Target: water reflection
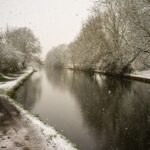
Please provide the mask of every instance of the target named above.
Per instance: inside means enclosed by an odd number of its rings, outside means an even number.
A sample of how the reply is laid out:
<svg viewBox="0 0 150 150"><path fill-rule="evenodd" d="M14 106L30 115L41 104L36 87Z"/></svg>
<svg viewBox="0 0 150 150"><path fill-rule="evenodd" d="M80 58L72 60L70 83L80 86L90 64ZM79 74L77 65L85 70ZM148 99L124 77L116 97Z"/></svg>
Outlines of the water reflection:
<svg viewBox="0 0 150 150"><path fill-rule="evenodd" d="M17 99L18 102L22 104L23 104L24 108L29 110L33 110L31 109L33 108L35 103L38 101L41 94L41 74L37 73L34 73L34 76L31 76L29 80L25 82L25 84L21 87L20 88L17 93L18 94L14 95L14 98Z"/></svg>
<svg viewBox="0 0 150 150"><path fill-rule="evenodd" d="M34 82L33 78L35 78L36 74L32 76L32 78L26 82L25 86L18 90L16 96L18 100L20 99L19 95L24 95L21 93L26 93L25 98L23 102L26 108L31 110L34 113L38 113L43 120L53 126L69 138L73 142L80 146L78 148L85 150L148 150L150 147L150 91L150 86L149 84L126 80L120 80L108 77L98 75L98 74L93 75L86 73L68 70L58 70L49 68L38 72L39 76L38 81Z"/></svg>

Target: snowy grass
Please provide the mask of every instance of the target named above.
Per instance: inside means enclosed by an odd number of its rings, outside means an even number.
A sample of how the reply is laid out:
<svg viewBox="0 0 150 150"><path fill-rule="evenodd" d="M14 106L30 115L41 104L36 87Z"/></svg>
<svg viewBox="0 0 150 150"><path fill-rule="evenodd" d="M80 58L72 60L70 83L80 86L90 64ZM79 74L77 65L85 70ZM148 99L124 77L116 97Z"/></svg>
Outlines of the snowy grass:
<svg viewBox="0 0 150 150"><path fill-rule="evenodd" d="M2 74L0 74L0 82L4 82L9 80L9 78L8 78Z"/></svg>
<svg viewBox="0 0 150 150"><path fill-rule="evenodd" d="M33 69L28 69L26 70L25 70L23 74L20 74L20 76L16 78L13 79L13 80L5 82L2 83L4 84L0 84L0 93L4 94L11 95L11 92L12 94L15 90L16 89L23 83L23 81L27 79L29 75L30 76L34 71Z"/></svg>

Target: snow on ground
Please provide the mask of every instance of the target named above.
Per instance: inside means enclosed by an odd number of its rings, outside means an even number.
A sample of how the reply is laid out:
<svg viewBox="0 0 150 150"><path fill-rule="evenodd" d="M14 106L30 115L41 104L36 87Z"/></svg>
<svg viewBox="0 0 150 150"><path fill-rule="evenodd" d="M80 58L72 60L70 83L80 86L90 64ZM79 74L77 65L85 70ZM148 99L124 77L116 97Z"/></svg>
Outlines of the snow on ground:
<svg viewBox="0 0 150 150"><path fill-rule="evenodd" d="M14 80L3 82L2 83L1 85L0 83L0 90L1 90L6 93L6 92L11 90L17 86L18 86L19 83L23 81L21 80L23 80L33 72L33 69L26 69L25 71L24 69L23 75L22 73L19 77L15 78L14 79Z"/></svg>
<svg viewBox="0 0 150 150"><path fill-rule="evenodd" d="M150 79L150 70L145 70L147 71L137 71L132 74L129 74L129 76L137 77L146 79Z"/></svg>
<svg viewBox="0 0 150 150"><path fill-rule="evenodd" d="M145 80L149 82L150 80L150 70L147 70L143 71L136 71L130 74L124 74L125 77L130 78L131 77L133 79L141 81L145 81ZM99 74L103 73L101 74L106 74L108 73L99 70L95 70L96 73L101 73ZM114 75L116 74L111 74Z"/></svg>

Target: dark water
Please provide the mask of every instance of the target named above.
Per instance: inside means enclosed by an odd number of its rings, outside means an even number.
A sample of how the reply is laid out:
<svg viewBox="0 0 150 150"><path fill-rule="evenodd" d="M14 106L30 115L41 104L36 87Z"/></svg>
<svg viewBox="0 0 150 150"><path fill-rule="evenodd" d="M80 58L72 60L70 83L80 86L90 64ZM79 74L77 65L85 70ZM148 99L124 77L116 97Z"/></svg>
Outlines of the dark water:
<svg viewBox="0 0 150 150"><path fill-rule="evenodd" d="M121 80L103 76L97 74L93 75L86 73L68 70L42 69L34 74L25 84L25 85L18 90L16 94L16 99L28 110L29 110L34 114L38 114L43 121L54 127L74 143L82 150L150 150L150 84L140 82L125 80Z"/></svg>

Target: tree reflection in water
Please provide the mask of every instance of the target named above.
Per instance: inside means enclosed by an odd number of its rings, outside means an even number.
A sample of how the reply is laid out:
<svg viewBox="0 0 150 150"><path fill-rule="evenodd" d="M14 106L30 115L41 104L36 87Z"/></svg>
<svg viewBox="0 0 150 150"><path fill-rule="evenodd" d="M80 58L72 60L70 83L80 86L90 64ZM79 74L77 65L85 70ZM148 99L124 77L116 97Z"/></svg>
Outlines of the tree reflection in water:
<svg viewBox="0 0 150 150"><path fill-rule="evenodd" d="M32 109L39 98L41 94L41 74L39 72L35 72L33 76L32 76L26 81L22 87L20 87L14 96L15 99L17 99L17 101L23 105L25 109L29 110L33 110Z"/></svg>
<svg viewBox="0 0 150 150"><path fill-rule="evenodd" d="M107 77L96 74L90 74L77 71L57 69L49 68L45 69L46 76L40 76L45 79L48 83L47 87L51 84L52 90L59 89L62 93L65 91L69 92L75 99L78 108L81 112L79 118L82 118L83 127L77 127L78 131L78 137L74 135L76 133L68 127L64 129L64 135L78 145L80 149L92 150L148 150L150 147L150 100L149 102L150 95L150 91L149 93L150 86L149 84L128 80L124 80ZM26 92L20 94L24 99L26 108L28 107L32 108L33 103L36 103L36 100L39 99L35 93L38 93L38 97L40 97L40 87L39 83L40 77L31 83L32 80L25 86ZM64 116L64 122L58 120L56 125L59 131L59 125L63 128L63 124L69 122L69 118ZM88 129L89 140L85 134L85 129ZM54 109L51 106L52 101L49 101L49 105L50 109ZM52 117L49 118L51 125L53 122ZM28 95L28 92L33 90L32 95ZM78 122L77 118L74 118L76 122ZM29 103L32 98L31 105ZM65 108L65 104L61 106ZM58 95L55 95L56 100ZM55 119L58 119L56 114ZM71 115L73 113L67 112ZM73 111L74 107L67 110L73 109ZM61 111L56 113L62 113ZM41 88L44 90L44 87ZM71 116L72 118L75 116ZM75 125L79 125L78 123ZM67 123L65 126L67 127Z"/></svg>

